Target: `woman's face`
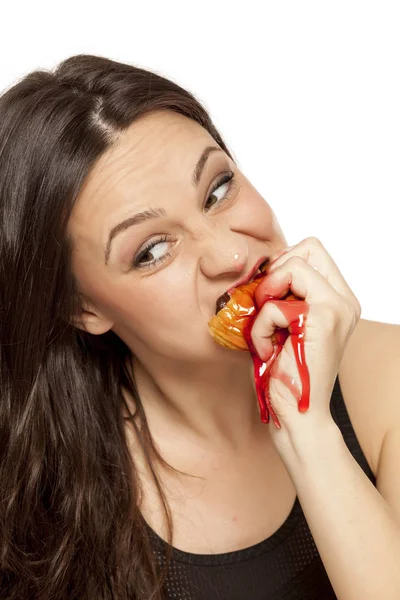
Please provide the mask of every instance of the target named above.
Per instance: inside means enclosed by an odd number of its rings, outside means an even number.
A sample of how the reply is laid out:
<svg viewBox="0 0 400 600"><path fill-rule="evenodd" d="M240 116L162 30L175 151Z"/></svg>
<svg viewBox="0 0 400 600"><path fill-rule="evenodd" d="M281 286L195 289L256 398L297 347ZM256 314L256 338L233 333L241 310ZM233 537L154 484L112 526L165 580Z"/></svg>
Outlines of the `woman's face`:
<svg viewBox="0 0 400 600"><path fill-rule="evenodd" d="M116 144L99 159L85 182L69 221L69 232L74 242L73 270L86 299L85 310L78 318L77 325L97 335L111 329L124 340L138 358L150 360L155 357L185 362L217 360L232 353L218 346L208 333L208 320L215 314L217 298L249 272L261 257L269 257L287 244L271 208L205 129L190 119L171 111L157 111L144 116L123 133ZM203 154L211 146L213 150Z"/></svg>

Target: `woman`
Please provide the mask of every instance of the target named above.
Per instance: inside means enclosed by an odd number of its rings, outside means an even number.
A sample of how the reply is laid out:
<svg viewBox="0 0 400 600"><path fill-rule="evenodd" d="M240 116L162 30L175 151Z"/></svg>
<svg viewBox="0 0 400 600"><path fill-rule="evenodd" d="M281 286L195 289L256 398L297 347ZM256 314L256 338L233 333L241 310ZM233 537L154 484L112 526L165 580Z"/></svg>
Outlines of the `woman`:
<svg viewBox="0 0 400 600"><path fill-rule="evenodd" d="M5 92L0 100L1 314L1 598L81 599L316 598L399 598L400 518L398 460L399 388L393 364L400 345L399 327L361 320L359 303L321 242L311 237L289 248L272 210L239 169L203 107L190 93L157 74L99 57L79 54L62 62L54 72L35 71ZM282 427L260 422L250 354L221 348L210 336L207 323L216 310L216 300L230 288L250 279L267 258L272 264L264 282L265 292L280 299L290 288L309 309L305 326L305 350L311 385L309 411L299 413L296 400L281 378L300 384L290 335L274 366L269 389L271 404ZM271 336L276 327L290 326L278 302L266 302L255 319L251 339L258 354L266 361L272 352Z"/></svg>

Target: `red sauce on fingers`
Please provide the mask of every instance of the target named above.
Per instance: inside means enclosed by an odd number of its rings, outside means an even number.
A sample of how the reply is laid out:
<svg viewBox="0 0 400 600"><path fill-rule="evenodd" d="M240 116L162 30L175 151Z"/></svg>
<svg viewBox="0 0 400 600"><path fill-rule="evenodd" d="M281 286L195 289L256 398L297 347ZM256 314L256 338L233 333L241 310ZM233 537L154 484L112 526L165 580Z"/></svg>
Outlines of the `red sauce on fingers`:
<svg viewBox="0 0 400 600"><path fill-rule="evenodd" d="M304 348L306 315L308 311L308 305L303 301L298 301L294 296L290 299L285 299L278 306L290 324L290 334L288 329L279 328L275 330L273 352L270 358L265 362L261 359L255 350L251 337L251 330L257 314L249 316L248 322L244 328L243 334L251 354L254 366L254 373L256 390L261 420L265 423L269 423L269 414L277 427L281 428L279 420L272 406L269 394L269 384L272 368L288 337L290 335L301 381L301 392L286 373L274 370L274 376L287 386L298 401L298 411L303 412L308 411L310 396L310 382L309 373L305 358L305 352ZM268 296L265 300L283 300L272 296Z"/></svg>
<svg viewBox="0 0 400 600"><path fill-rule="evenodd" d="M310 379L305 357L304 343L305 339L305 325L309 307L305 301L298 298L289 292L282 298L267 295L261 297L257 305L255 298L255 291L266 272L262 272L255 277L252 283L239 286L231 295L231 299L228 303L224 295L224 303L219 314L224 315L223 321L217 318L219 313L212 320L210 330L215 340L226 347L238 350L249 350L253 361L256 392L262 422L269 423L269 414L276 426L281 429L280 422L273 408L269 394L269 385L272 368L290 334L301 383L301 390L287 374L274 368L274 377L286 385L298 402L298 410L303 413L309 408L310 396ZM263 361L255 350L251 337L251 331L258 312L265 303L272 300L279 301L279 308L290 325L288 329L284 328L277 328L271 338L273 345L273 352L267 361Z"/></svg>

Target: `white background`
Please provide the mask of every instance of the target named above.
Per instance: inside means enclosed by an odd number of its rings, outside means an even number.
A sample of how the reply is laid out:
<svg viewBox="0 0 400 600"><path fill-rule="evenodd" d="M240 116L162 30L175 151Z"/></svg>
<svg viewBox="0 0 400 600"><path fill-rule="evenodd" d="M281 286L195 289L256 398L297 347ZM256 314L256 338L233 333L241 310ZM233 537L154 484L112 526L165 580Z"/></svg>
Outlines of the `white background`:
<svg viewBox="0 0 400 600"><path fill-rule="evenodd" d="M0 68L0 89L5 89L31 70L39 68L49 69L68 56L79 53L97 54L159 72L192 91L205 105L245 174L271 205L291 246L310 234L319 237L336 262L362 304L362 318L400 324L399 244L398 240L400 183L400 5L398 1L342 0L237 2L199 0L142 2L116 0L104 3L100 0L57 2L16 0L1 7Z"/></svg>

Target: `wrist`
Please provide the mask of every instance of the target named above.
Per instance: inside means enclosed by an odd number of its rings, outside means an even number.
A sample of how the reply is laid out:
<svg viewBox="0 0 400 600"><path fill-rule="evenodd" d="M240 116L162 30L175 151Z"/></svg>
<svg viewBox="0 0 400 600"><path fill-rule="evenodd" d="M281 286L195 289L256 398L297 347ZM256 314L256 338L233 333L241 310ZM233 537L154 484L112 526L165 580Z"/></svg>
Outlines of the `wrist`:
<svg viewBox="0 0 400 600"><path fill-rule="evenodd" d="M296 422L292 427L284 426L280 429L275 429L272 436L274 444L280 456L288 469L299 468L303 470L306 466L320 460L324 460L324 456L329 456L334 447L342 446L344 442L342 434L332 417L327 415L323 418L318 414L313 415L310 408L310 413L299 413L296 417Z"/></svg>

